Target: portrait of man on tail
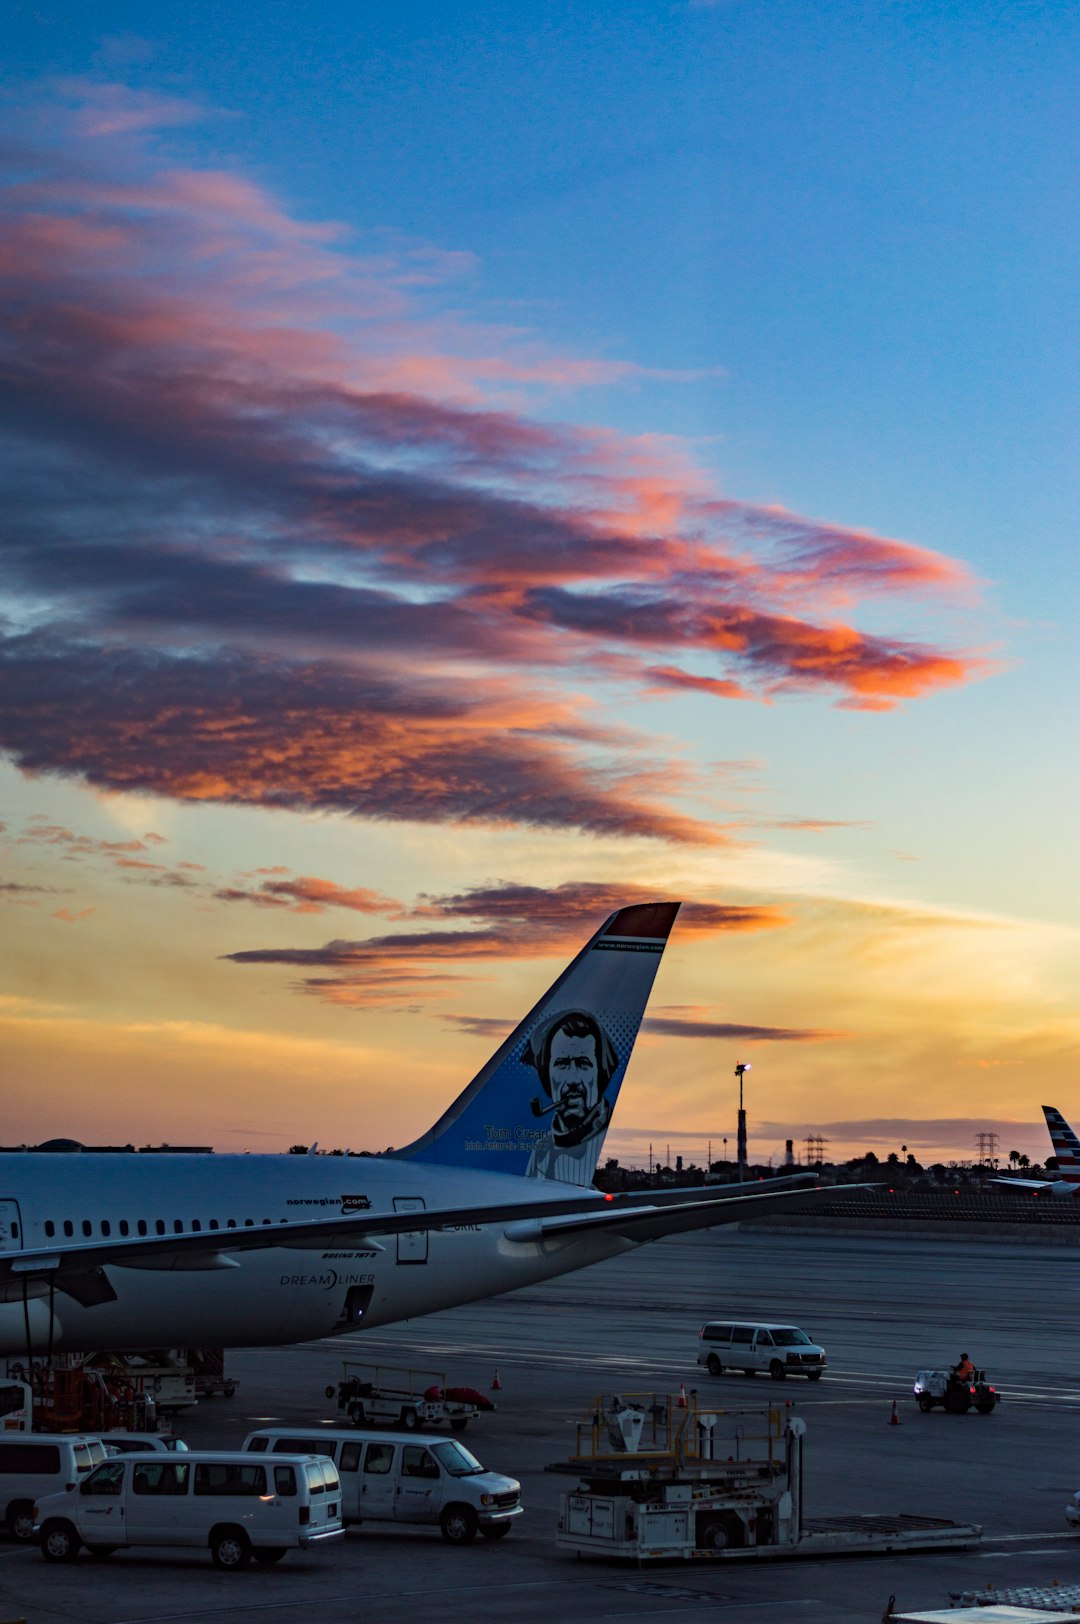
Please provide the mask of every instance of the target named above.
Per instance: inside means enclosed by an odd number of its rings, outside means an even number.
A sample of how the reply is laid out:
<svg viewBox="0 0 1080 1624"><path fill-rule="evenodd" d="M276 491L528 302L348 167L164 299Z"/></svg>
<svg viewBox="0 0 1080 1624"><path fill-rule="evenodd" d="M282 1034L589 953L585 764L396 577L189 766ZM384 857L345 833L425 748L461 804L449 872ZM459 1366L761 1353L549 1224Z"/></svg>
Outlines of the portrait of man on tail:
<svg viewBox="0 0 1080 1624"><path fill-rule="evenodd" d="M535 1069L548 1099L546 1104L538 1096L530 1101L534 1117L551 1117L549 1133L533 1146L525 1175L582 1184L591 1182L612 1109L604 1094L619 1065L619 1057L598 1019L586 1010L563 1010L542 1023L527 1039L521 1062Z"/></svg>

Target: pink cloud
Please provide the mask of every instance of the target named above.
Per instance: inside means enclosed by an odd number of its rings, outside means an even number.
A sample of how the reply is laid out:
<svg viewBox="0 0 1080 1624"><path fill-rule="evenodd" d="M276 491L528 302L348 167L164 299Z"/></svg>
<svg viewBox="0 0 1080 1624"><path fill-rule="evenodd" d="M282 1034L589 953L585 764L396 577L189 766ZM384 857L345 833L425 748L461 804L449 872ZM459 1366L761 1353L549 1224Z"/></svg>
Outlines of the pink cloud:
<svg viewBox="0 0 1080 1624"><path fill-rule="evenodd" d="M66 773L103 787L273 807L326 807L371 817L539 826L714 843L720 832L683 809L699 786L662 745L609 722L585 699L601 677L616 694L695 692L716 700L819 695L848 708L881 710L985 675L986 656L857 626L859 602L881 598L898 614L903 593L956 602L972 592L964 567L923 547L723 496L677 441L542 418L532 407L559 391L643 375L633 362L550 355L529 335L431 315L425 289L470 269L467 255L293 215L266 188L231 170L160 162L153 131L200 117L198 108L112 83L64 80L36 114L50 136L10 180L0 232L0 320L6 329L5 378L19 408L21 491L12 506L34 514L34 534L13 526L4 543L16 594L52 606L52 624L0 644L8 681L0 711L0 744L25 770ZM350 906L283 892L286 906Z"/></svg>

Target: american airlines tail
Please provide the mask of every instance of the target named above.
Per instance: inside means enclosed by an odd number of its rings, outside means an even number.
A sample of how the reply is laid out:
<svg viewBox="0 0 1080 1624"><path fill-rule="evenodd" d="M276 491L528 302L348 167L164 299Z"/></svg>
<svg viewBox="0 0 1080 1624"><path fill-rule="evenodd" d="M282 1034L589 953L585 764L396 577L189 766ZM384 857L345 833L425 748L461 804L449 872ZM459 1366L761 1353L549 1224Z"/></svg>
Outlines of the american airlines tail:
<svg viewBox="0 0 1080 1624"><path fill-rule="evenodd" d="M415 1161L535 1177L583 1185L591 1183L657 969L680 904L667 902L625 907L612 915L433 1127L396 1155Z"/></svg>
<svg viewBox="0 0 1080 1624"><path fill-rule="evenodd" d="M1057 1161L1059 1178L1064 1182L1076 1186L1076 1192L1080 1196L1080 1139L1063 1116L1056 1108L1044 1105L1042 1108L1052 1143L1053 1153Z"/></svg>

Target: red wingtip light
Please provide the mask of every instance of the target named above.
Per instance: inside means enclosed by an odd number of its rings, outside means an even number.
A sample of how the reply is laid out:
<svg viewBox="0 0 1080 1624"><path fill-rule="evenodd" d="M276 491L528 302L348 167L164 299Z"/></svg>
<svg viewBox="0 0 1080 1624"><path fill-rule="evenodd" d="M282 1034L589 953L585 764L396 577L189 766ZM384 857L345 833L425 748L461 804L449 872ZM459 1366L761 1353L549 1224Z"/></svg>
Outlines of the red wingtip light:
<svg viewBox="0 0 1080 1624"><path fill-rule="evenodd" d="M614 1195L611 1193L605 1193L604 1199L609 1202L614 1200Z"/></svg>

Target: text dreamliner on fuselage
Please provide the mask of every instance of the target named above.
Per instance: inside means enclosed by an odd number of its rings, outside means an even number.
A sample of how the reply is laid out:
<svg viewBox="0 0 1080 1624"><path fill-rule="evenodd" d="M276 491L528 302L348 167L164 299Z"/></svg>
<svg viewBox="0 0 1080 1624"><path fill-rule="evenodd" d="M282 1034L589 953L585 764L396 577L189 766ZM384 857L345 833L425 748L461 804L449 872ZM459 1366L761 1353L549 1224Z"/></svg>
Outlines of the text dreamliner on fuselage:
<svg viewBox="0 0 1080 1624"><path fill-rule="evenodd" d="M0 1354L171 1346L275 1345L383 1325L568 1273L665 1235L738 1220L816 1199L814 1190L752 1186L603 1195L591 1183L656 971L680 905L667 902L626 907L614 912L440 1119L409 1147L383 1157L243 1156L21 1153L0 1154Z"/></svg>

